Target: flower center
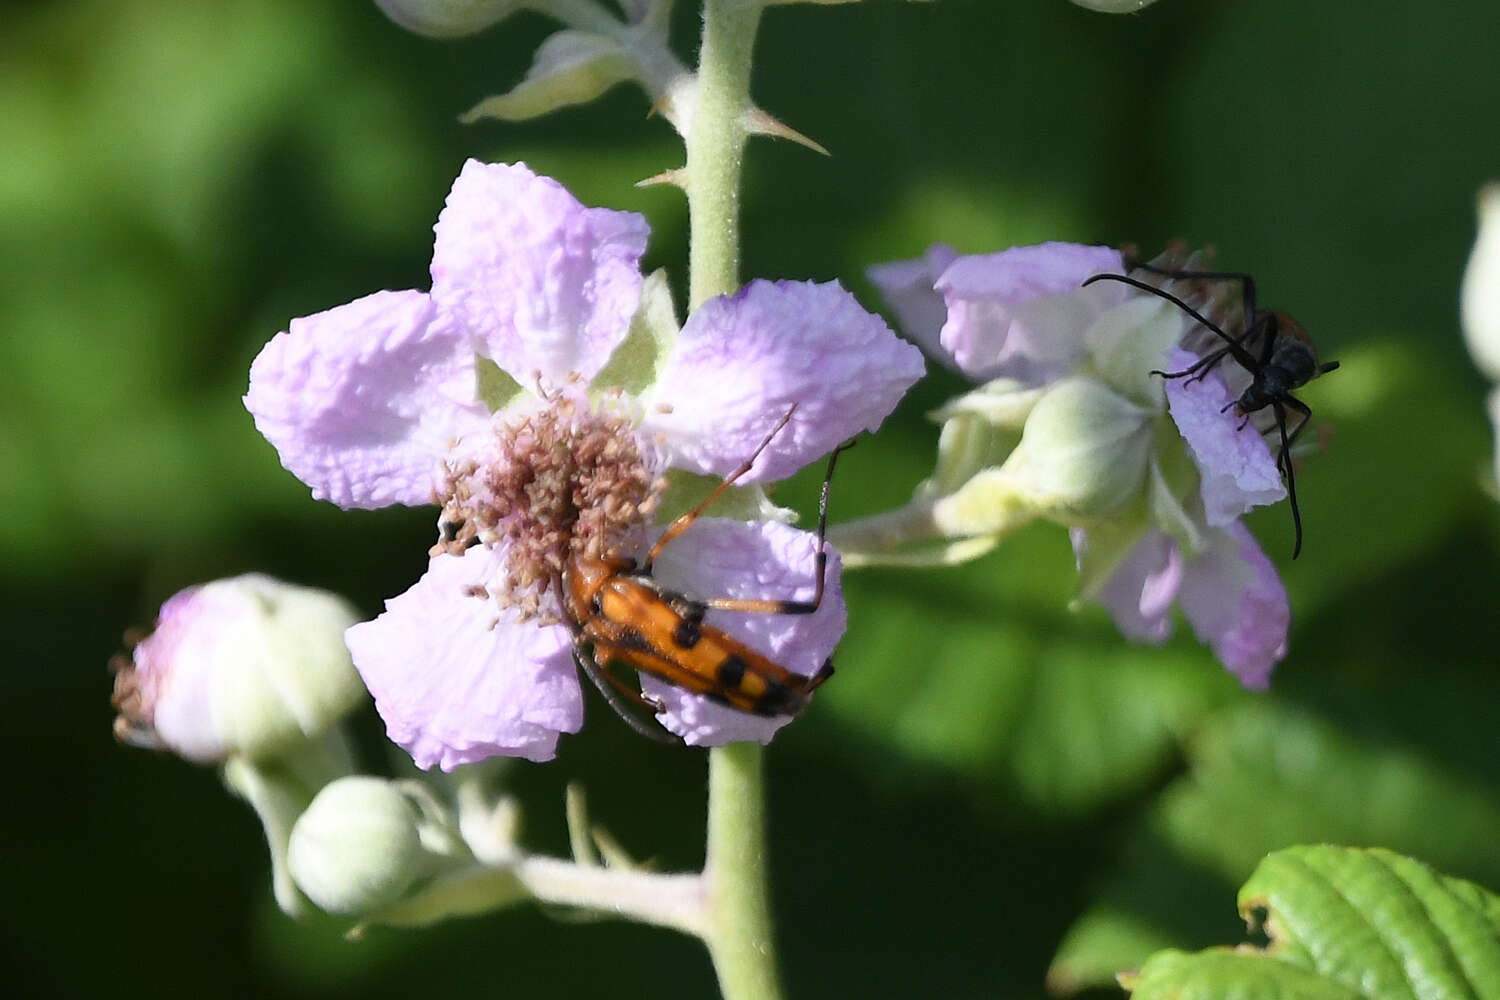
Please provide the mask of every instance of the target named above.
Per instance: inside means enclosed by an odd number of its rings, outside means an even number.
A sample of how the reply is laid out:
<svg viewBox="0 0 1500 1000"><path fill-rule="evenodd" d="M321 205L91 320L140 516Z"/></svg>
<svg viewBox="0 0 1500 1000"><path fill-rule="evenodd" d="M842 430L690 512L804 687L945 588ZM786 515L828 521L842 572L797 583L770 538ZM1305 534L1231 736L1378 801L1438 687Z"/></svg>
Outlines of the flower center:
<svg viewBox="0 0 1500 1000"><path fill-rule="evenodd" d="M655 452L635 433L633 421L619 409L617 393L593 404L580 396L558 393L545 396L537 408L523 415L495 415L490 440L466 451L466 459L446 463L439 541L430 552L459 554L475 543L501 547L505 558L505 580L489 581L475 591L505 607L518 607L524 619L537 616L570 557L608 559L637 547L657 507L665 484Z"/></svg>

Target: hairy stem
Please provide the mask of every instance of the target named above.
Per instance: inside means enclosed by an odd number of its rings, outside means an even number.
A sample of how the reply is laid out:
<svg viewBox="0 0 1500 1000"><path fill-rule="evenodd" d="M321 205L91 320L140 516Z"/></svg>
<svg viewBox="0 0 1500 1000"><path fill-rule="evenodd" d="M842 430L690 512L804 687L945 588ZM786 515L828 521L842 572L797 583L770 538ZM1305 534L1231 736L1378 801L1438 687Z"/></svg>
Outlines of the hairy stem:
<svg viewBox="0 0 1500 1000"><path fill-rule="evenodd" d="M727 294L738 288L740 184L746 140L745 117L752 107L749 90L753 44L761 13L760 0L705 0L696 107L687 136L685 177L690 216L689 274L690 278L690 310L717 295Z"/></svg>
<svg viewBox="0 0 1500 1000"><path fill-rule="evenodd" d="M747 135L744 123L752 105L749 90L753 45L761 13L761 0L705 0L695 109L686 138L685 186L690 212L689 284L690 311L712 297L732 293L739 285L741 175ZM737 743L712 749L709 754L708 833L704 879L706 913L704 934L725 1000L780 1000L772 937L765 858L763 747L754 743Z"/></svg>
<svg viewBox="0 0 1500 1000"><path fill-rule="evenodd" d="M763 747L756 743L742 741L710 750L707 858L703 875L707 915L704 937L714 963L724 1000L779 1000L780 994L769 906L765 840Z"/></svg>

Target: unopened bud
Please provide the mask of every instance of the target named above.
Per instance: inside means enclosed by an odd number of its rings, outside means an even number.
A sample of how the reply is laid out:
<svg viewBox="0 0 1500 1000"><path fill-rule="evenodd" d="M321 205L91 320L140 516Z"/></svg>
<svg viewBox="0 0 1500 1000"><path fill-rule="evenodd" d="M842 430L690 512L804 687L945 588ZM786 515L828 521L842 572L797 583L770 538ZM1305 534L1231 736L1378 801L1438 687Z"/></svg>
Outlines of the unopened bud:
<svg viewBox="0 0 1500 1000"><path fill-rule="evenodd" d="M298 887L323 911L338 914L363 914L399 899L417 878L430 874L431 868L421 839L421 812L396 784L378 777L353 776L340 779L322 788L291 829L287 865Z"/></svg>
<svg viewBox="0 0 1500 1000"><path fill-rule="evenodd" d="M1120 511L1142 489L1151 445L1152 411L1135 404L1093 378L1071 377L1057 381L1037 402L1025 424L1021 442L1004 464L1026 483L1036 502L1048 515L1065 519L1106 517Z"/></svg>
<svg viewBox="0 0 1500 1000"><path fill-rule="evenodd" d="M376 0L376 3L391 21L414 33L438 39L453 39L475 34L503 19L523 6L522 0Z"/></svg>
<svg viewBox="0 0 1500 1000"><path fill-rule="evenodd" d="M1500 184L1491 184L1480 192L1478 210L1478 232L1463 278L1461 293L1461 318L1467 344L1477 366L1493 381L1500 382Z"/></svg>
<svg viewBox="0 0 1500 1000"><path fill-rule="evenodd" d="M325 733L364 697L364 690L343 641L343 631L360 618L347 602L328 592L288 584L263 575L251 574L190 587L173 596L162 606L154 632L136 644L130 656L115 658L115 733L123 742L170 750L197 763L215 763L233 755L259 759L280 755Z"/></svg>
<svg viewBox="0 0 1500 1000"><path fill-rule="evenodd" d="M933 513L938 528L948 535L1004 533L1039 516L1071 524L1117 514L1142 493L1152 439L1152 411L1134 404L1091 377L1072 376L1052 384L1032 407L1019 443L1000 466L982 470L957 489L935 502Z"/></svg>
<svg viewBox="0 0 1500 1000"><path fill-rule="evenodd" d="M1114 14L1135 13L1150 5L1156 0L1071 0L1077 5L1097 12Z"/></svg>

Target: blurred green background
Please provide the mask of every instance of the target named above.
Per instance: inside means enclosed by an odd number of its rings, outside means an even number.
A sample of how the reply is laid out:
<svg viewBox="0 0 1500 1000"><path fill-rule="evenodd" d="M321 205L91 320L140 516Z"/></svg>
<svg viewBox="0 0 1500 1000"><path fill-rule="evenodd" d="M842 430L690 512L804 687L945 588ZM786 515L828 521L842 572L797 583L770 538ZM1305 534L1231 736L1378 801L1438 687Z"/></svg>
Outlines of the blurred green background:
<svg viewBox="0 0 1500 1000"><path fill-rule="evenodd" d="M1304 393L1330 437L1299 478L1308 542L1296 565L1284 507L1251 518L1293 594L1293 644L1268 696L1241 693L1188 634L1157 650L1125 645L1098 608L1071 615L1072 557L1063 530L1041 525L961 570L869 572L847 580L852 622L836 680L770 753L774 889L790 996L1034 997L1100 982L1153 947L1240 940L1232 892L1266 850L1309 840L1387 845L1500 888L1500 754L1496 753L1498 511L1482 484L1490 443L1481 382L1462 354L1455 301L1479 183L1500 175L1500 12L1487 0L1445 3L1164 0L1140 17L1105 18L1058 0L873 2L770 10L764 23L754 92L763 106L829 147L832 158L765 141L752 147L746 179L745 275L843 280L874 308L863 268L947 240L971 252L1051 238L1158 247L1175 236L1217 246L1222 265L1255 272L1266 304L1292 311L1343 369ZM381 288L426 287L432 222L464 157L527 161L591 202L646 212L655 228L647 263L683 275L685 210L676 192L631 184L681 161L680 146L632 89L533 124L458 126L457 113L518 80L549 23L527 15L461 44L404 35L368 3L87 1L10 4L0 28L0 487L3 619L16 686L0 710L14 762L4 828L4 968L18 995L391 996L506 995L704 997L714 993L708 960L693 940L611 922L565 923L530 908L347 944L333 923L300 928L273 908L256 820L203 770L112 744L106 663L125 624L145 622L182 585L253 569L344 591L371 614L420 575L432 531L431 510L344 513L312 501L257 434L239 402L251 357L287 320ZM532 844L561 850L563 784L584 781L598 822L667 869L701 863L703 755L645 744L592 702L590 726L549 765L516 767ZM936 374L840 469L836 519L896 506L929 469L937 431L922 416L960 386ZM792 481L778 499L811 511L817 474ZM684 53L696 42L694 4L681 2L676 37Z"/></svg>

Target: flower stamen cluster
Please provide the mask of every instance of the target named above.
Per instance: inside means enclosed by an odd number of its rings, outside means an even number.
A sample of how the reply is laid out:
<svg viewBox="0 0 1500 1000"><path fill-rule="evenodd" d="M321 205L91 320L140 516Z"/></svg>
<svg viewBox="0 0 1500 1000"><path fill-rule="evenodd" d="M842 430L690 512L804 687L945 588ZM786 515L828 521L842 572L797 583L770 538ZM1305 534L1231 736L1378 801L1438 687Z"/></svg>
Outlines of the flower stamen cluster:
<svg viewBox="0 0 1500 1000"><path fill-rule="evenodd" d="M496 415L482 459L469 450L464 458L446 460L436 501L442 508L439 540L429 553L459 555L476 543L494 547L503 554L504 572L482 589L501 608L517 608L521 621L558 619L549 597L569 558L609 559L638 547L659 505L665 485L660 460L636 432L633 418L620 409L618 390L595 404L580 395L546 391L535 408L516 416Z"/></svg>

